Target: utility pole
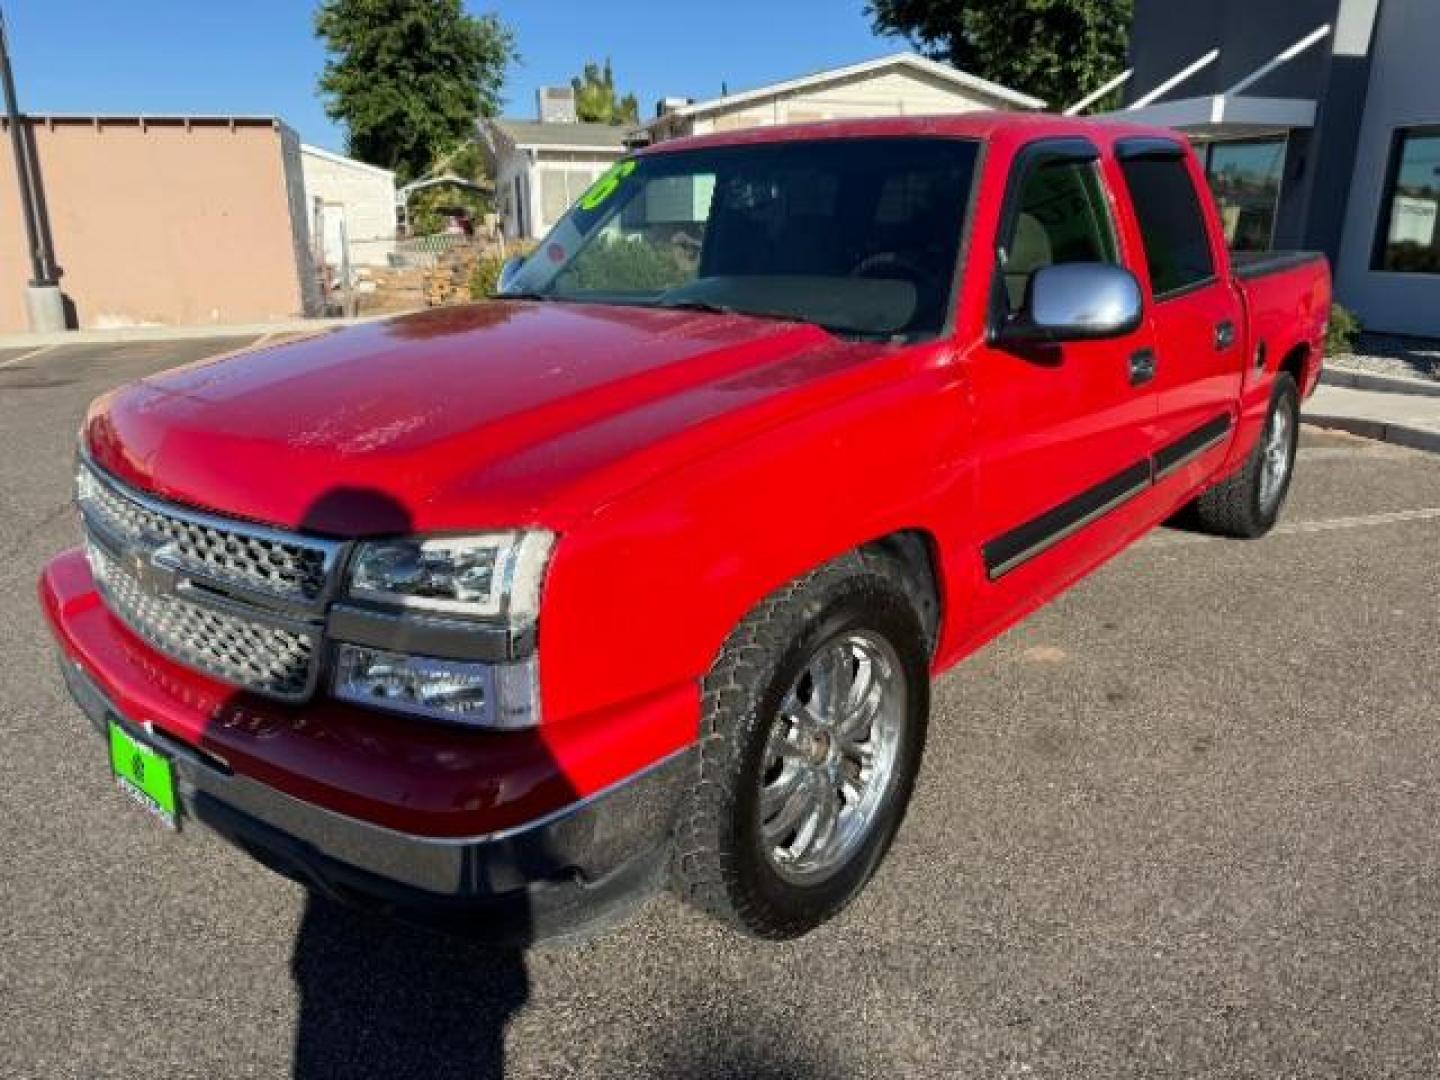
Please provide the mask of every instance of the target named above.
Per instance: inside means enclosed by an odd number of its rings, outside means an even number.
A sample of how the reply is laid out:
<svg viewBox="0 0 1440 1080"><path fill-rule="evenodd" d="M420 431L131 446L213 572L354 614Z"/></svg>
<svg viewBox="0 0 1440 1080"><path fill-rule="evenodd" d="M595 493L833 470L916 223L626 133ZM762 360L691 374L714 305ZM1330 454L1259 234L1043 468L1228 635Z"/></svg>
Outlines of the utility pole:
<svg viewBox="0 0 1440 1080"><path fill-rule="evenodd" d="M48 223L38 181L37 165L33 158L25 122L19 108L10 58L4 13L0 10L0 87L3 91L17 179L17 184L31 264L31 276L27 289L27 309L32 330L43 332L67 329L64 300L58 284L60 270L55 261Z"/></svg>

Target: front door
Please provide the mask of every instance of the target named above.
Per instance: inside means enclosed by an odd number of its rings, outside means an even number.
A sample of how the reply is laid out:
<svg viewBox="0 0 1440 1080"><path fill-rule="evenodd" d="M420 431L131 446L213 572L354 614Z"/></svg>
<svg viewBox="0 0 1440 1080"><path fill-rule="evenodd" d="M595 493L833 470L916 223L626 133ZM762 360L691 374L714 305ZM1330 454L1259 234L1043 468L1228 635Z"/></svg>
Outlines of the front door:
<svg viewBox="0 0 1440 1080"><path fill-rule="evenodd" d="M975 625L980 630L1004 621L1064 585L1126 541L1138 529L1149 484L1155 397L1148 378L1154 343L1147 323L1120 338L1021 348L987 344L973 351L969 368L975 399L977 526L983 575L989 586L981 590ZM996 233L992 327L1020 310L1032 275L1042 267L1063 263L1129 263L1112 213L1112 201L1097 149L1084 139L1031 142L1015 156Z"/></svg>

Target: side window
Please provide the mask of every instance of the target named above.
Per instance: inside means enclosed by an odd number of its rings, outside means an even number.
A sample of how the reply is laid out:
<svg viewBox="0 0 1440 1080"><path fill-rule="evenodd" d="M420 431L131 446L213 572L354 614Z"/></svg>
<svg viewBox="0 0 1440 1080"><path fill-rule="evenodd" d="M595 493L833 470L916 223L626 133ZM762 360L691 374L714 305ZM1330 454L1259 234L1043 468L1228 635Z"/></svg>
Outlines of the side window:
<svg viewBox="0 0 1440 1080"><path fill-rule="evenodd" d="M1214 278L1214 266L1200 201L1184 161L1174 157L1139 157L1121 161L1121 165L1142 236L1153 294L1158 299Z"/></svg>
<svg viewBox="0 0 1440 1080"><path fill-rule="evenodd" d="M1082 262L1116 263L1117 259L1114 231L1096 166L1090 161L1058 160L1033 166L1023 179L1013 221L999 255L1009 313L1021 310L1032 275L1044 266Z"/></svg>

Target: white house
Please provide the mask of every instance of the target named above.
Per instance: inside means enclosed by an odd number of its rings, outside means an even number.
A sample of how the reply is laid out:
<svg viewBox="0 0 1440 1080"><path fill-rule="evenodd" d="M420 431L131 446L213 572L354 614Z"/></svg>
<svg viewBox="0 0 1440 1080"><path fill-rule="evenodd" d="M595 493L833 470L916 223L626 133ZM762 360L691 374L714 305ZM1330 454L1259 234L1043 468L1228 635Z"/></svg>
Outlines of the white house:
<svg viewBox="0 0 1440 1080"><path fill-rule="evenodd" d="M489 155L495 183L497 207L506 239L530 239L543 236L576 199L626 151L626 127L569 121L486 120L481 123L481 141Z"/></svg>
<svg viewBox="0 0 1440 1080"><path fill-rule="evenodd" d="M1045 102L914 53L897 53L845 67L821 71L795 79L699 102L668 99L660 105L660 114L642 128L641 139L649 141L761 126L882 116L952 114L984 110L1039 110Z"/></svg>
<svg viewBox="0 0 1440 1080"><path fill-rule="evenodd" d="M542 89L539 102L540 121L499 120L481 122L481 141L490 151L503 227L508 238L541 237L573 201L631 146L694 134L776 124L894 115L952 114L991 109L1041 109L1045 102L912 53L901 53L699 102L669 97L659 105L657 117L638 129L574 122L573 99L566 108L567 89Z"/></svg>
<svg viewBox="0 0 1440 1080"><path fill-rule="evenodd" d="M396 223L396 186L393 172L309 145L301 145L301 162L305 192L313 236L318 239L325 262L337 268L341 265L345 246L349 248L349 261L352 266L385 265L394 247Z"/></svg>

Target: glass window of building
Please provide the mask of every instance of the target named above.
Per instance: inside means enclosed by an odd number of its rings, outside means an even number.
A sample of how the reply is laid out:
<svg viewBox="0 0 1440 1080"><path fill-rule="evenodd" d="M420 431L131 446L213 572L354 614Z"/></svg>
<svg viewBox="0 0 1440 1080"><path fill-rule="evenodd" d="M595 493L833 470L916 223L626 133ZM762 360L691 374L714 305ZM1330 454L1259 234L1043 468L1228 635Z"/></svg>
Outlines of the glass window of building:
<svg viewBox="0 0 1440 1080"><path fill-rule="evenodd" d="M1218 206L1228 246L1236 251L1259 251L1271 248L1284 164L1286 143L1284 139L1211 142L1205 151L1206 175Z"/></svg>
<svg viewBox="0 0 1440 1080"><path fill-rule="evenodd" d="M1388 181L1381 208L1381 227L1373 269L1415 273L1440 273L1440 231L1437 227L1437 218L1440 214L1440 128L1401 131L1397 134Z"/></svg>

